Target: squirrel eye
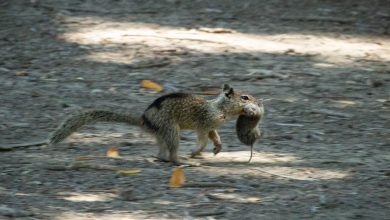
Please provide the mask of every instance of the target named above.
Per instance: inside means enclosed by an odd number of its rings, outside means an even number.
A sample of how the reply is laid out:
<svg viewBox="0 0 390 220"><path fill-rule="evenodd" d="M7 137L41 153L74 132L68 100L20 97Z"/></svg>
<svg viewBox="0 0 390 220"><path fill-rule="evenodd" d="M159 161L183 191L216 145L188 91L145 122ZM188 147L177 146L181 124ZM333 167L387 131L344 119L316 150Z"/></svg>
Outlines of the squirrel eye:
<svg viewBox="0 0 390 220"><path fill-rule="evenodd" d="M245 95L242 95L240 98L243 100L249 100L249 97Z"/></svg>

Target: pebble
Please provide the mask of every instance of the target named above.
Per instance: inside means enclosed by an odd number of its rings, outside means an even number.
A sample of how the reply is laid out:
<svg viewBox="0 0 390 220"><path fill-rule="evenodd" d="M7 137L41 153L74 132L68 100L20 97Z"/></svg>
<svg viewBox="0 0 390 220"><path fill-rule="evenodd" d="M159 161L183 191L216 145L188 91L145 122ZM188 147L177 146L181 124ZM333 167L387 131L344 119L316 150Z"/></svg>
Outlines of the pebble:
<svg viewBox="0 0 390 220"><path fill-rule="evenodd" d="M92 94L96 94L103 93L103 90L99 89L95 89L91 90L91 92Z"/></svg>
<svg viewBox="0 0 390 220"><path fill-rule="evenodd" d="M319 208L316 206L311 206L310 208L310 212L315 213L317 212Z"/></svg>

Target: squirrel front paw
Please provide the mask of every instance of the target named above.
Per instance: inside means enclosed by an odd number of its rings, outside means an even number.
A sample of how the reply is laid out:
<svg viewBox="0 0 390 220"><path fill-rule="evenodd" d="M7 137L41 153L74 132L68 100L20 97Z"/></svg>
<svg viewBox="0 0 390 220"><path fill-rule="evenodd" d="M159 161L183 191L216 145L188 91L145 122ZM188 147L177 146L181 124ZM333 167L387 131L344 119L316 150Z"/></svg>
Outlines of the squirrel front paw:
<svg viewBox="0 0 390 220"><path fill-rule="evenodd" d="M222 149L222 144L215 144L215 146L213 150L214 155L217 155Z"/></svg>

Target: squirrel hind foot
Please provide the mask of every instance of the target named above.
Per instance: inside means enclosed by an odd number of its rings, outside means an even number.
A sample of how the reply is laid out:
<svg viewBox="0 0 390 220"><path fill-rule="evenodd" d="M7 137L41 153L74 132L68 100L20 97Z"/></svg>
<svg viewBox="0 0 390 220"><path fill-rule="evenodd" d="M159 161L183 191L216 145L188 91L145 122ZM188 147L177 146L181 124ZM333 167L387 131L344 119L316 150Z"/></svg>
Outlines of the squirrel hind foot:
<svg viewBox="0 0 390 220"><path fill-rule="evenodd" d="M190 155L190 158L198 159L202 159L205 157L202 157L202 152L201 152L197 150L196 151L192 151Z"/></svg>

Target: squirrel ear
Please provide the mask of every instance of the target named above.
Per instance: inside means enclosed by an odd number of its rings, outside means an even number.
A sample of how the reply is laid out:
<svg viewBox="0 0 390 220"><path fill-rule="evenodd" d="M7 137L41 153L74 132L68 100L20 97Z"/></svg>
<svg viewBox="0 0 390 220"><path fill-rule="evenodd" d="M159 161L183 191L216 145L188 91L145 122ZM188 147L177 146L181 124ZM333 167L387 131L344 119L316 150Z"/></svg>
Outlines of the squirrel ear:
<svg viewBox="0 0 390 220"><path fill-rule="evenodd" d="M234 91L232 87L229 86L231 85L225 84L224 83L223 92L224 92L226 96L230 98L234 93Z"/></svg>
<svg viewBox="0 0 390 220"><path fill-rule="evenodd" d="M224 84L223 89L224 92L226 92L232 87L228 84Z"/></svg>

